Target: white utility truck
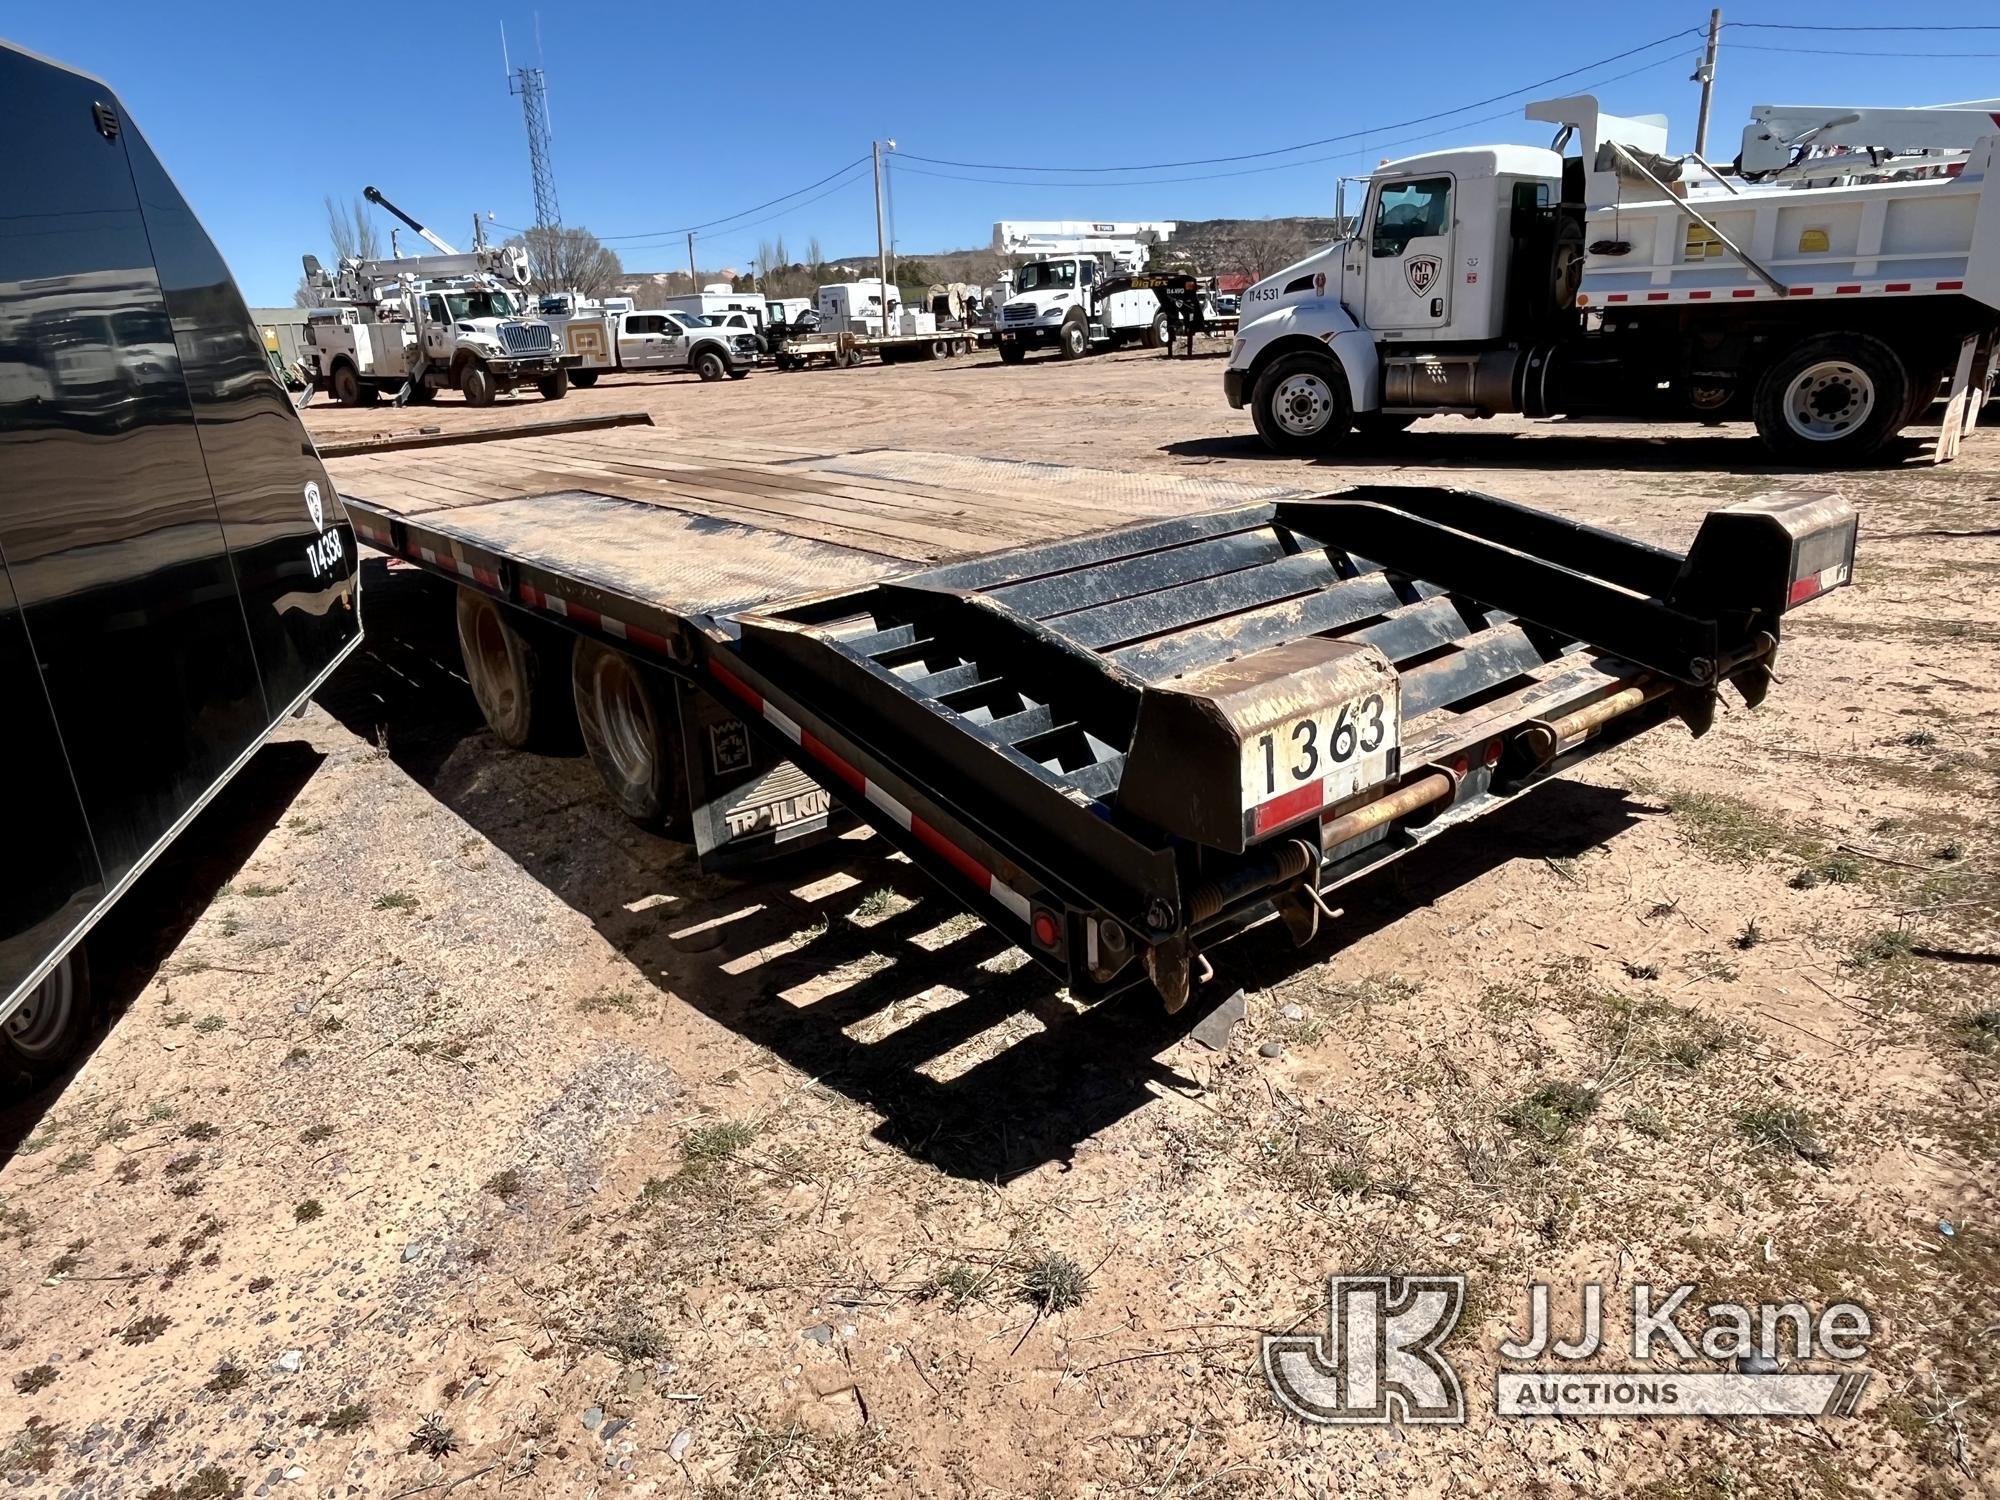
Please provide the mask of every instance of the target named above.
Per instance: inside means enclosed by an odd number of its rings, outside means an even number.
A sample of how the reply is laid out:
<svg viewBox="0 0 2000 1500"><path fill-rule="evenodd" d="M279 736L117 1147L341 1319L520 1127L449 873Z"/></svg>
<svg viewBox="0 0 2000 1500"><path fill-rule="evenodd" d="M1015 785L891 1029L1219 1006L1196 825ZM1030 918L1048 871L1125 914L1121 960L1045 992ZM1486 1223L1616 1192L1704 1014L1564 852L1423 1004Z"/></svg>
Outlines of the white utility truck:
<svg viewBox="0 0 2000 1500"><path fill-rule="evenodd" d="M569 367L548 322L527 312L524 290L531 276L525 253L518 247L480 245L461 253L397 207L371 186L364 195L409 225L438 252L430 255L364 260L344 257L330 273L310 254L302 258L307 281L325 300L308 313L306 353L314 387L348 406L370 404L384 395L422 404L444 389L458 389L472 406L490 405L499 393L532 383L548 400L562 399L569 387Z"/></svg>
<svg viewBox="0 0 2000 1500"><path fill-rule="evenodd" d="M660 299L659 305L663 310L683 312L714 319L733 312L743 312L753 320L756 332L761 333L769 319L767 300L761 292L736 292L726 283L712 283L695 293L670 295Z"/></svg>
<svg viewBox="0 0 2000 1500"><path fill-rule="evenodd" d="M1248 288L1224 384L1230 406L1250 406L1264 442L1278 451L1326 451L1352 430L1396 431L1425 415L1574 415L1703 422L1750 419L1769 448L1788 461L1834 463L1863 460L1930 406L1948 379L1954 392L1937 458L1953 457L1989 378L2000 314L2000 195L1985 197L2000 140L2000 101L1925 109L1759 106L1727 173L1694 156L1667 157L1665 117L1618 118L1587 95L1529 104L1526 118L1560 126L1552 147L1492 146L1427 153L1383 165L1371 176L1355 234Z"/></svg>
<svg viewBox="0 0 2000 1500"><path fill-rule="evenodd" d="M1053 346L1065 360L1079 358L1096 348L1115 347L1129 340L1142 340L1153 348L1166 344L1169 323L1156 298L1147 292L1126 292L1099 298L1094 286L1108 277L1142 271L1153 247L1167 243L1177 226L1172 222L1005 221L994 224L993 249L1001 255L1032 257L1012 272L1011 288L993 322L1001 358L1008 363L1021 363L1031 348Z"/></svg>
<svg viewBox="0 0 2000 1500"><path fill-rule="evenodd" d="M639 310L576 301L566 311L550 312L545 299L545 314L557 329L566 355L576 362L569 379L580 388L591 388L603 373L690 370L705 381L743 378L758 364L760 352L755 332L716 326L691 313L654 309Z"/></svg>

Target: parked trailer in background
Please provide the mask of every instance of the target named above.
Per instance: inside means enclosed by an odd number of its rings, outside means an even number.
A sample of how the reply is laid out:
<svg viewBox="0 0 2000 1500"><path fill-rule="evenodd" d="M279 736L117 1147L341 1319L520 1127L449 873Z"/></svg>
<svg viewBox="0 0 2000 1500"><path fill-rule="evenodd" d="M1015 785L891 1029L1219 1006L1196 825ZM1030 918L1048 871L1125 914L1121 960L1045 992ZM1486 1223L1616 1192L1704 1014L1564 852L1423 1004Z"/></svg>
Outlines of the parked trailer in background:
<svg viewBox="0 0 2000 1500"><path fill-rule="evenodd" d="M787 456L639 428L486 442L474 473L447 447L333 463L365 541L452 584L467 677L497 737L523 746L575 719L609 793L632 816L716 858L812 835L839 806L1089 1002L1144 983L1178 1010L1213 943L1274 913L1303 944L1333 912L1323 893L1506 802L1559 769L1670 717L1705 732L1726 683L1754 706L1769 689L1786 611L1850 579L1856 521L1830 496L1776 494L1711 511L1685 555L1464 490L1376 485L1325 495L888 450ZM1155 519L1095 531L1123 513Z"/></svg>
<svg viewBox="0 0 2000 1500"><path fill-rule="evenodd" d="M6 707L4 801L11 854L0 882L0 1049L14 1069L38 1078L55 1074L88 1036L93 1018L87 936L123 894L359 641L353 532L225 264L116 95L102 82L0 43L1 144L8 160L36 166L12 175L0 239L0 320L14 377L0 381L0 695Z"/></svg>

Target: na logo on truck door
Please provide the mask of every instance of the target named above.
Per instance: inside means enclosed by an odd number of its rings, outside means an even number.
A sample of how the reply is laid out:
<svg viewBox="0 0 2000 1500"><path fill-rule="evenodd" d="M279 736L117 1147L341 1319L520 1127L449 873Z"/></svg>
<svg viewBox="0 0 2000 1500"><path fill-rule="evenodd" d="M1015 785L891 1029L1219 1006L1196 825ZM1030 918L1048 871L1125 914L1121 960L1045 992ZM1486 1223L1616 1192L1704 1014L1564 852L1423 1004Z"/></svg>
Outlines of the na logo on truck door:
<svg viewBox="0 0 2000 1500"><path fill-rule="evenodd" d="M1406 280L1413 293L1419 296L1425 295L1437 279L1441 268L1441 262L1438 257L1430 255L1420 255L1408 259L1404 266Z"/></svg>
<svg viewBox="0 0 2000 1500"><path fill-rule="evenodd" d="M316 481L308 481L303 487L303 495L309 516L317 532L324 532L324 514L321 490Z"/></svg>

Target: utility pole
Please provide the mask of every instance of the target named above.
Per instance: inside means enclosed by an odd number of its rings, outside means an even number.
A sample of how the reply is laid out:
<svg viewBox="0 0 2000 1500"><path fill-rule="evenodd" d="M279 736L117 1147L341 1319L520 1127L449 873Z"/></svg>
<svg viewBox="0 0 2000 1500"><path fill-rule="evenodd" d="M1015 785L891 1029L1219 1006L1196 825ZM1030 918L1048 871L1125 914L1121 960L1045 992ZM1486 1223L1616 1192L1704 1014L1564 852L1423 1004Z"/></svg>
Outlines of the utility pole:
<svg viewBox="0 0 2000 1500"><path fill-rule="evenodd" d="M1693 78L1701 84L1700 100L1694 147L1694 154L1705 159L1722 12L1718 8L1712 9L1707 36L1705 57Z"/></svg>
<svg viewBox="0 0 2000 1500"><path fill-rule="evenodd" d="M878 234L878 263L879 285L882 302L883 335L887 335L892 331L889 325L890 272L884 211L883 180L883 141L874 141L872 145L875 199ZM895 142L891 140L885 143L892 152L895 148Z"/></svg>
<svg viewBox="0 0 2000 1500"><path fill-rule="evenodd" d="M694 245L695 236L693 232L689 232L687 236L688 260L690 276L690 292L700 292L700 287L696 267Z"/></svg>

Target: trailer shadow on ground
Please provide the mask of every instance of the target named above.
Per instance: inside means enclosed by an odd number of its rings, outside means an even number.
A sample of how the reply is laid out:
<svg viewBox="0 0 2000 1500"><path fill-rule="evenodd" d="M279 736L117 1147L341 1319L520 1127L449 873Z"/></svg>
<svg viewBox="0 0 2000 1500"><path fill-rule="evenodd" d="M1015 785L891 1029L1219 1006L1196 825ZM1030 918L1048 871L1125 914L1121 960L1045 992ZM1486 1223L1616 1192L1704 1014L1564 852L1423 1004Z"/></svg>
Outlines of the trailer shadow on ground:
<svg viewBox="0 0 2000 1500"><path fill-rule="evenodd" d="M1334 452L1316 460L1274 453L1252 432L1185 439L1161 445L1160 451L1176 458L1198 460L1254 460L1290 464L1306 461L1344 468L1598 470L1725 473L1779 478L1824 474L1824 470L1775 462L1746 422L1715 431L1683 426L1662 428L1658 436L1619 436L1590 433L1556 422L1533 432L1483 430L1473 423L1448 418L1388 437L1353 436ZM1936 437L1915 433L1893 439L1869 466L1878 470L1930 466Z"/></svg>
<svg viewBox="0 0 2000 1500"><path fill-rule="evenodd" d="M967 917L918 870L860 831L763 867L745 881L701 875L690 849L636 829L608 803L587 760L510 753L485 732L458 672L448 586L401 569L366 582L377 633L321 695L321 704L356 731L384 743L396 764L595 927L652 984L829 1087L880 1113L879 1139L958 1177L998 1182L1071 1157L1080 1143L1140 1108L1158 1091L1194 1088L1175 1052L1199 1019L1237 990L1264 992L1487 871L1514 860L1570 857L1618 835L1641 811L1619 791L1560 780L1482 820L1478 838L1430 844L1343 897L1344 917L1308 949L1299 950L1271 923L1211 950L1215 974L1179 1015L1167 1016L1149 986L1086 1010L994 930Z"/></svg>
<svg viewBox="0 0 2000 1500"><path fill-rule="evenodd" d="M62 1073L36 1089L15 1088L0 1096L0 1161L8 1160L60 1099L110 1027L160 974L161 966L289 810L325 757L305 741L280 738L263 746L105 916L86 941L98 1019L98 1030Z"/></svg>

